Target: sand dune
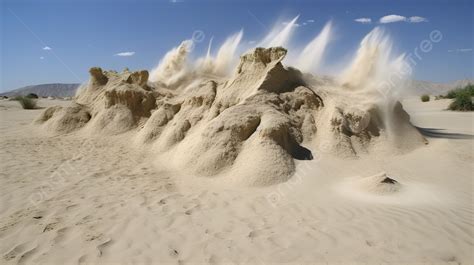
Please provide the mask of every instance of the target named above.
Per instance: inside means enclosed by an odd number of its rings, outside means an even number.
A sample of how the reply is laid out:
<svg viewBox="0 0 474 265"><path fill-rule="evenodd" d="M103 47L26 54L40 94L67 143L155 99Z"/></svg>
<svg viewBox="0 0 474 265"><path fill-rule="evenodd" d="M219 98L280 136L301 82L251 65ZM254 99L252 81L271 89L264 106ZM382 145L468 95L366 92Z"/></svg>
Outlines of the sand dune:
<svg viewBox="0 0 474 265"><path fill-rule="evenodd" d="M472 139L429 138L430 144L406 154L387 156L363 156L358 159L342 159L322 151L314 154L315 160L298 161L295 174L288 182L264 188L236 188L212 179L169 171L166 161L156 163L148 152L134 149L130 141L131 133L114 136L84 139L74 134L51 136L32 123L42 110L24 111L12 101L1 101L1 151L2 171L1 186L0 251L3 264L139 263L144 264L211 264L234 263L265 264L281 263L342 264L469 264L473 261L472 160ZM403 185L398 193L379 194L345 185L352 180L371 176L383 171ZM423 108L423 103L412 102L412 115L423 121L423 115L417 116L416 108ZM46 107L50 104L68 104L63 101L40 100L39 105ZM444 128L441 118L438 127Z"/></svg>
<svg viewBox="0 0 474 265"><path fill-rule="evenodd" d="M341 81L302 75L301 71L281 64L287 53L284 48L257 48L241 56L240 62L233 75L228 78L205 75L201 69L194 70L186 68L187 41L170 52L152 74L154 82L148 82L148 71L118 73L95 68L90 69L91 79L79 92L72 107L52 107L45 110L36 122L55 135L78 132L87 137L91 135L116 135L129 132L136 145L153 151L157 161L166 156L174 170L201 176L216 177L238 185L255 186L270 185L287 181L295 171L295 161L313 159L312 150L317 152L321 145L330 146L331 152L342 157L356 157L361 154L375 152L407 152L424 144L424 138L409 122L408 115L396 100L384 98L376 85L378 79L386 74L382 71L360 71L361 67L370 69L381 62L374 51L381 33L375 30L362 42L359 54Z"/></svg>

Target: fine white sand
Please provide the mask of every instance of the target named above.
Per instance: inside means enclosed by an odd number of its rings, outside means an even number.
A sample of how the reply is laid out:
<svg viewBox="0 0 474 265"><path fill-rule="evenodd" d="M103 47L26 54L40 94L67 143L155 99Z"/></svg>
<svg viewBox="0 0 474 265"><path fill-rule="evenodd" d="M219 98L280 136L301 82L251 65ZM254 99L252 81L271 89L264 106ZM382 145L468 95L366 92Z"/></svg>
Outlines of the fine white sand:
<svg viewBox="0 0 474 265"><path fill-rule="evenodd" d="M358 159L337 158L323 151L313 152L314 160L296 162L296 174L287 182L266 187L232 187L215 179L182 174L167 170L169 161L156 159L146 151L135 148L130 135L85 137L75 134L52 136L32 123L43 110L22 110L17 102L0 100L0 264L11 264L264 264L473 264L473 138L474 114L443 111L447 104L443 101L422 103L417 99L408 99L404 104L415 125L426 129L429 144L402 155L391 156L363 155ZM394 192L375 192L370 181L382 172L399 183ZM68 105L67 101L39 100L39 106Z"/></svg>

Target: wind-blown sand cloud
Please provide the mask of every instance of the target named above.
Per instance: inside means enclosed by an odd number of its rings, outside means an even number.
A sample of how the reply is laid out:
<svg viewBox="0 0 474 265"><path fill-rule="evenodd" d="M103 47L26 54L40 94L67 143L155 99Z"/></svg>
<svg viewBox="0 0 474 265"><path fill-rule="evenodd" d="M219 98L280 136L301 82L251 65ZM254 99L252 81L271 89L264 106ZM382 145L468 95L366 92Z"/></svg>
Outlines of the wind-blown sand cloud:
<svg viewBox="0 0 474 265"><path fill-rule="evenodd" d="M136 53L134 52L121 52L116 54L113 56L127 57L132 56Z"/></svg>
<svg viewBox="0 0 474 265"><path fill-rule="evenodd" d="M407 19L406 17L394 14L392 14L380 18L379 22L383 24L390 23L398 22L402 22L407 21Z"/></svg>
<svg viewBox="0 0 474 265"><path fill-rule="evenodd" d="M360 23L364 24L368 24L372 22L371 18L356 18L358 19L354 19L354 21Z"/></svg>
<svg viewBox="0 0 474 265"><path fill-rule="evenodd" d="M42 48L44 49L42 50L52 50L52 48L48 46L46 46Z"/></svg>
<svg viewBox="0 0 474 265"><path fill-rule="evenodd" d="M290 21L284 21L286 22L282 22L282 25L286 26L292 22ZM299 27L302 25L298 23L292 23L292 26L295 27Z"/></svg>

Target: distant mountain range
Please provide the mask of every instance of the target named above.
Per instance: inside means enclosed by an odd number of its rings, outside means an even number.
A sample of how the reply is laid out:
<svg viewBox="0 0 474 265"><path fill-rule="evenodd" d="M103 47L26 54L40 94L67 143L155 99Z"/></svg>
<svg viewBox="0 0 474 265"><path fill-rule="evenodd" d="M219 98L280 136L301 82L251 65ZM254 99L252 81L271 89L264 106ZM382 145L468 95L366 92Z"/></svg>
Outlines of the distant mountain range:
<svg viewBox="0 0 474 265"><path fill-rule="evenodd" d="M20 88L11 91L0 93L0 96L6 96L10 97L22 95L26 95L30 93L34 93L40 97L72 97L75 95L76 91L81 84L72 84L54 83L52 84L47 84L33 85Z"/></svg>
<svg viewBox="0 0 474 265"><path fill-rule="evenodd" d="M55 83L51 84L32 85L16 89L8 92L0 93L0 96L7 96L9 97L21 95L26 95L30 93L36 94L41 97L73 97L80 84L70 84ZM474 80L463 79L465 80L460 80L450 83L435 83L427 81L412 80L409 84L409 88L405 90L408 95L420 95L424 94L437 95L445 94L449 91L458 87L462 87L470 83L474 85Z"/></svg>
<svg viewBox="0 0 474 265"><path fill-rule="evenodd" d="M458 80L454 82L450 83L437 83L426 81L415 80L411 80L409 84L409 88L405 90L407 90L407 94L414 95L420 95L424 94L433 95L442 95L446 94L450 90L465 86L469 84L474 84L474 80L464 79L462 80Z"/></svg>

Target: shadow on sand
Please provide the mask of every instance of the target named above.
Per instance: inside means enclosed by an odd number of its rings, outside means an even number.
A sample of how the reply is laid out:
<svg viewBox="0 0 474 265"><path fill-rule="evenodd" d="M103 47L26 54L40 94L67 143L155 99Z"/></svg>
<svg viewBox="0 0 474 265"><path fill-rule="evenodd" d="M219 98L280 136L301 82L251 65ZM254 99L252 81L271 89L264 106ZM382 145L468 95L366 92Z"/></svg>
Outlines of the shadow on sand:
<svg viewBox="0 0 474 265"><path fill-rule="evenodd" d="M444 129L432 128L428 128L416 127L420 132L423 135L427 137L436 138L457 139L474 139L474 135L458 133L454 133L442 132L446 130Z"/></svg>

